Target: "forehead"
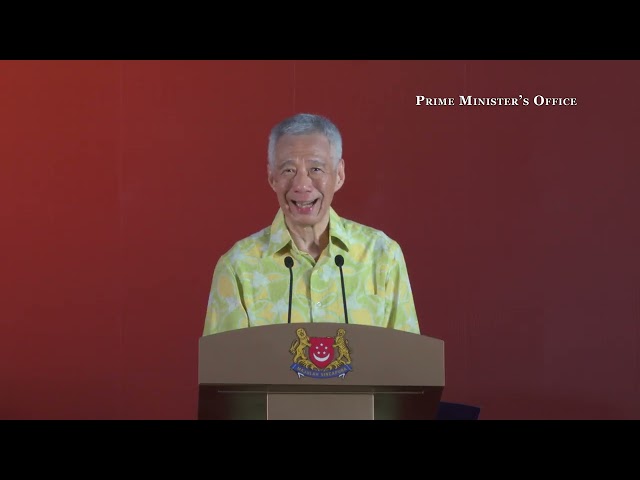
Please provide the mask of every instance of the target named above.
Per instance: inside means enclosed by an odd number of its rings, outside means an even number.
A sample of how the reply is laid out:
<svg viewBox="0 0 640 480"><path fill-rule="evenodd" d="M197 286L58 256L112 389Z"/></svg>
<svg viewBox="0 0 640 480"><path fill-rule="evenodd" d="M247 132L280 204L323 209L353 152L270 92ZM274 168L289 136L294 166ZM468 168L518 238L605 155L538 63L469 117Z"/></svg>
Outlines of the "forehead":
<svg viewBox="0 0 640 480"><path fill-rule="evenodd" d="M329 159L331 156L331 146L328 139L323 134L312 134L294 135L288 134L281 137L276 144L275 152L276 160L280 162L303 158Z"/></svg>

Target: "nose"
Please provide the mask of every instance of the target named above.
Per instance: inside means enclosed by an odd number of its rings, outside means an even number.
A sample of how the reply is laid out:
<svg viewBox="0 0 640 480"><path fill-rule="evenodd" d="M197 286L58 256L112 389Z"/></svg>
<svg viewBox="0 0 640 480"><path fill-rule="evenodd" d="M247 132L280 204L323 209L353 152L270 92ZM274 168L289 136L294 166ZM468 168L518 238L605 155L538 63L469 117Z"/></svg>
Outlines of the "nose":
<svg viewBox="0 0 640 480"><path fill-rule="evenodd" d="M293 189L296 191L311 191L312 187L312 182L309 176L306 171L299 170L293 179Z"/></svg>

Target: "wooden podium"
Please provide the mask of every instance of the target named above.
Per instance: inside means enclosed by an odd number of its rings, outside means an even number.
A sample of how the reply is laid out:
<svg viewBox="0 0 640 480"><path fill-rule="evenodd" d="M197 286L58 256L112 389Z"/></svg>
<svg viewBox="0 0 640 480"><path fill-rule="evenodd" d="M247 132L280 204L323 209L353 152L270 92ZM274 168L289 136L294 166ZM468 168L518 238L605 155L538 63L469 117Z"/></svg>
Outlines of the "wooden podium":
<svg viewBox="0 0 640 480"><path fill-rule="evenodd" d="M260 419L273 420L327 420L435 419L444 386L444 341L431 337L387 328L337 323L294 323L245 328L202 337L199 341L198 376L198 420Z"/></svg>

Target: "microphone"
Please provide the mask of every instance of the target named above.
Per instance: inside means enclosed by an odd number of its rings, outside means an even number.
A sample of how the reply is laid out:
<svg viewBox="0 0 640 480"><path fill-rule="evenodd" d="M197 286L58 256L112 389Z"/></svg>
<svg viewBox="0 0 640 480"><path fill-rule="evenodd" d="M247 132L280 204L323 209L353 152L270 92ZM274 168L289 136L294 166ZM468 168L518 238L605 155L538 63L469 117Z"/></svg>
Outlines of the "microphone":
<svg viewBox="0 0 640 480"><path fill-rule="evenodd" d="M294 264L292 257L288 256L284 260L285 265L289 270L290 274L289 293L288 316L288 323L291 323L292 296L293 275L292 268Z"/></svg>
<svg viewBox="0 0 640 480"><path fill-rule="evenodd" d="M344 258L340 255L336 255L335 260L336 265L339 267L340 271L341 284L343 301L343 306L345 319L345 323L348 324L348 318L346 298L345 291L344 279L342 267L344 263Z"/></svg>

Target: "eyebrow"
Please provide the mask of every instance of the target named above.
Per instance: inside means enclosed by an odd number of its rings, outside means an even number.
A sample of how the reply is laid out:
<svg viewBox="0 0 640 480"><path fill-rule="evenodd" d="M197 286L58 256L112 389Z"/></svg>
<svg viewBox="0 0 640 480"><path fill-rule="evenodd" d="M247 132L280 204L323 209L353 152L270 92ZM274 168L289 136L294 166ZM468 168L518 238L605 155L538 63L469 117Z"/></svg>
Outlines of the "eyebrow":
<svg viewBox="0 0 640 480"><path fill-rule="evenodd" d="M313 159L309 162L313 165L320 165L324 166L326 164L325 160L317 159Z"/></svg>
<svg viewBox="0 0 640 480"><path fill-rule="evenodd" d="M282 168L288 165L296 163L292 160L285 160L285 161L277 163L276 166L278 168Z"/></svg>
<svg viewBox="0 0 640 480"><path fill-rule="evenodd" d="M309 162L311 166L322 166L326 165L327 162L321 159L310 159ZM286 167L290 165L295 165L296 162L293 160L286 160L276 165L276 168L282 168Z"/></svg>

